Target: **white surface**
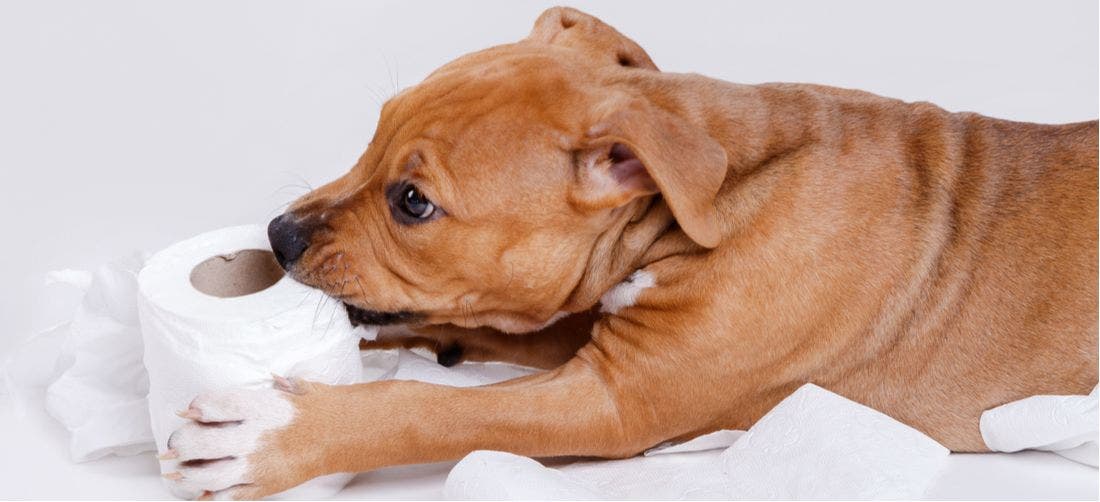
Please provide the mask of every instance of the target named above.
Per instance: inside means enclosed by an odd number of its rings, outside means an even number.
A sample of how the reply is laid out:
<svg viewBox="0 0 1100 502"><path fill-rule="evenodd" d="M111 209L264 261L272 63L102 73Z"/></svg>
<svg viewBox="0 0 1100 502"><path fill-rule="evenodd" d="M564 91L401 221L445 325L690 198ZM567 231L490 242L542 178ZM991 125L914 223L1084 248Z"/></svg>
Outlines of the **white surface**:
<svg viewBox="0 0 1100 502"><path fill-rule="evenodd" d="M5 236L0 272L1 357L18 340L64 319L74 308L79 295L46 288L41 278L49 269L93 267L135 249L153 250L206 230L244 222L263 222L294 196L345 171L366 146L377 120L378 96L416 82L434 68L460 54L520 38L549 1L424 2L182 2L10 0L0 3L0 148L0 226ZM951 110L971 110L1011 119L1053 123L1097 118L1097 3L1093 1L803 1L775 2L569 2L608 21L639 42L664 70L696 72L740 82L805 81L860 88L908 100L929 100ZM86 465L69 465L62 428L37 410L19 421L9 402L0 395L0 497L163 497L150 458L113 459ZM1096 498L1096 471L1048 453L955 456L931 494L969 498ZM358 476L344 497L435 496L449 467L438 465L390 469ZM623 461L669 461L658 457Z"/></svg>

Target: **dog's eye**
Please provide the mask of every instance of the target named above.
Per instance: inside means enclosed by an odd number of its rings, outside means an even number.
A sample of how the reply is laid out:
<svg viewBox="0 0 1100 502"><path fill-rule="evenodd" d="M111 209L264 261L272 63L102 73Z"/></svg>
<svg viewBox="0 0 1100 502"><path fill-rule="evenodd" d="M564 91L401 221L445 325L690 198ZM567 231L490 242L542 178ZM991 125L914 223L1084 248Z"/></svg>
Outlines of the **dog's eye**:
<svg viewBox="0 0 1100 502"><path fill-rule="evenodd" d="M437 206L414 185L406 181L392 183L385 189L385 194L390 210L391 215L396 222L405 225L414 225L435 220L446 215L445 210Z"/></svg>
<svg viewBox="0 0 1100 502"><path fill-rule="evenodd" d="M411 217L422 220L430 218L436 209L435 205L414 186L407 186L403 192L400 204L401 210Z"/></svg>

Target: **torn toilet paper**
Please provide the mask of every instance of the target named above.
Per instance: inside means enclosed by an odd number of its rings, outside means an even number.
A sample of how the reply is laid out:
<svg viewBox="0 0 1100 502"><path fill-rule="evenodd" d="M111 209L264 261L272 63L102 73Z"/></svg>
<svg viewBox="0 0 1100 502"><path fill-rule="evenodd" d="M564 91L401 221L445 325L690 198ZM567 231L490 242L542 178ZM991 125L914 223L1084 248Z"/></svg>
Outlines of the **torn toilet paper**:
<svg viewBox="0 0 1100 502"><path fill-rule="evenodd" d="M643 456L650 456L666 454L692 452L712 450L717 449L724 449L735 443L745 432L740 430L721 430L702 435L688 441L680 443L663 443L644 452Z"/></svg>
<svg viewBox="0 0 1100 502"><path fill-rule="evenodd" d="M1098 449L1097 438L1100 427L1100 415L1098 411L1098 387L1094 387L1089 395L1064 396L1044 395L1034 396L1013 402L985 411L980 418L980 430L986 444L992 451L1013 452L1029 449L1052 451L1072 460L1094 467L1098 467Z"/></svg>
<svg viewBox="0 0 1100 502"><path fill-rule="evenodd" d="M949 450L924 434L884 414L811 384L806 384L782 401L757 422L721 456L731 483L731 496L741 499L918 499L946 460Z"/></svg>
<svg viewBox="0 0 1100 502"><path fill-rule="evenodd" d="M564 500L725 500L730 498L729 483L713 450L728 447L743 431L723 430L659 450L653 449L644 456L612 461L592 460L573 462L554 468L545 467L532 459L498 451L480 451L472 453L460 461L450 472L444 486L444 498L454 500L516 500L550 498Z"/></svg>
<svg viewBox="0 0 1100 502"><path fill-rule="evenodd" d="M607 475L598 468L555 470L526 458L499 452L476 452L463 459L449 474L444 491L446 497L467 500L531 497L530 486L540 486L555 498L578 499L652 498L815 499L918 499L944 464L949 451L929 437L881 413L808 383L785 399L746 432L724 431L698 438L678 448L683 452L709 448L733 442L717 461L670 463L662 473L648 472L648 476L659 483L647 483L643 480L609 483Z"/></svg>
<svg viewBox="0 0 1100 502"><path fill-rule="evenodd" d="M582 481L577 480L560 471L548 468L530 458L499 451L475 451L468 455L452 468L444 487L444 499L452 500L603 500L606 496L590 488Z"/></svg>
<svg viewBox="0 0 1100 502"><path fill-rule="evenodd" d="M68 327L57 364L60 375L48 387L46 393L46 409L71 432L70 451L72 458L79 462L96 459L111 454L126 455L154 449L147 406L148 379L142 361L142 345L137 316L137 274L145 261L141 255L135 254L104 265L92 274L78 271L63 271L50 274L48 280L73 286L85 291L84 297Z"/></svg>

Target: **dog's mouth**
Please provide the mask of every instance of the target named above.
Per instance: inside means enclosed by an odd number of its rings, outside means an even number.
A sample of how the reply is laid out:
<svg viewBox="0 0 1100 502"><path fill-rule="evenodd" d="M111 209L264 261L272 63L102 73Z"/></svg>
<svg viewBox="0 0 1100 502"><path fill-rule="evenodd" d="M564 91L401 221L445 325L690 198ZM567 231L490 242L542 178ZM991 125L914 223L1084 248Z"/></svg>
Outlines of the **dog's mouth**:
<svg viewBox="0 0 1100 502"><path fill-rule="evenodd" d="M391 312L382 312L363 309L349 304L345 302L344 305L346 309L349 320L353 326L366 325L378 326L407 323L415 320L419 317L416 313L407 311Z"/></svg>

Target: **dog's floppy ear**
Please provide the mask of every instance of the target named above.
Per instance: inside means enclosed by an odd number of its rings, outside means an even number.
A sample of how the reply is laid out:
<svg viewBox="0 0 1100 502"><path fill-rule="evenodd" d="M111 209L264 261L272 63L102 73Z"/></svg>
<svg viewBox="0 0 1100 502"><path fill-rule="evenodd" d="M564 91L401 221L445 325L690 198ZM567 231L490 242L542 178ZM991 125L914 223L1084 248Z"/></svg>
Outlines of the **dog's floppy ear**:
<svg viewBox="0 0 1100 502"><path fill-rule="evenodd" d="M596 110L597 120L586 132L582 147L576 152L576 184L571 194L571 201L582 209L605 209L619 207L638 197L660 193L683 231L696 243L711 249L719 243L721 235L714 201L727 173L727 157L723 148L703 130L683 118L641 99L615 99L603 110Z"/></svg>
<svg viewBox="0 0 1100 502"><path fill-rule="evenodd" d="M566 7L555 7L544 11L536 21L527 41L562 46L582 51L595 61L603 60L610 64L629 67L657 70L656 66L645 51L636 43L605 23L594 17L575 9Z"/></svg>

